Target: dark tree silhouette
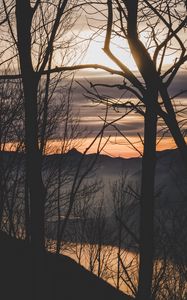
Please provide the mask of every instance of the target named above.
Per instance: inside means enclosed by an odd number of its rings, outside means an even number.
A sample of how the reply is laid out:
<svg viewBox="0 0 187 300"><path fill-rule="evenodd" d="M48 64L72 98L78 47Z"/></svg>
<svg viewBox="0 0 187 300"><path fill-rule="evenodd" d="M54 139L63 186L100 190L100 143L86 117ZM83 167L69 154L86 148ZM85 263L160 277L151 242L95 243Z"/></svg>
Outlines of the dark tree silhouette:
<svg viewBox="0 0 187 300"><path fill-rule="evenodd" d="M57 47L55 43L57 36L61 33L61 39L70 26L71 20L70 15L71 11L70 9L76 1L69 4L67 0L61 1L56 1L52 4L39 1L32 2L27 0L22 2L18 1L2 1L1 5L2 31L1 38L4 48L1 53L1 69L4 74L0 76L1 81L5 80L4 75L9 80L20 79L22 84L24 104L24 123L25 137L24 142L25 146L26 166L25 200L26 208L25 210L27 239L30 239L33 250L33 297L42 297L44 286L44 280L43 276L44 268L44 261L43 256L45 248L44 219L44 211L46 195L46 190L42 176L42 157L44 145L44 137L46 132L47 110L47 106L43 115L43 129L41 133L39 126L39 108L38 104L39 92L39 85L41 84L44 69L47 71L46 77L50 80L49 77L52 59L55 55ZM67 38L65 42L61 40L61 49L69 44L71 38ZM10 73L6 72L7 63L10 67ZM13 69L18 75L12 76ZM64 15L67 8L66 17Z"/></svg>
<svg viewBox="0 0 187 300"><path fill-rule="evenodd" d="M40 251L44 251L44 218L45 188L43 182L41 173L42 161L42 154L44 146L44 139L46 128L46 120L47 110L43 115L43 129L41 133L38 122L39 114L38 100L39 86L45 69L47 78L50 73L51 63L56 52L56 39L59 32L63 35L69 27L71 22L70 13L70 9L76 1L70 3L69 5L68 1L57 1L53 4L44 4L39 1L32 3L29 1L20 2L20 1L6 3L2 0L1 15L1 24L3 31L2 30L1 40L4 41L4 48L2 52L2 57L1 66L5 69L7 65L11 63L10 72L3 72L4 74L0 76L1 80L20 78L22 82L24 97L25 129L26 170L29 195L29 203L28 207L30 211L30 236L33 247ZM67 46L70 40L66 42L61 41L62 48ZM13 70L19 70L16 76L12 75ZM8 42L5 37L7 33L10 38ZM66 7L67 8L66 21L64 15ZM46 23L50 20L50 25ZM49 76L47 81L51 81ZM45 110L48 108L45 105ZM38 43L40 46L38 49Z"/></svg>
<svg viewBox="0 0 187 300"><path fill-rule="evenodd" d="M98 1L92 5L96 12L101 15L104 21L106 17L105 37L103 50L106 54L117 66L117 70L105 66L89 64L90 65L67 66L59 65L55 68L51 63L54 57L56 38L63 33L63 25L72 23L68 18L71 6L77 1L55 1L54 5L37 1L32 2L27 0L23 2L18 0L13 3L11 1L7 3L3 0L1 9L2 15L0 23L3 29L7 26L4 32L10 34L11 40L7 47L7 39L3 37L5 48L2 52L3 66L10 62L16 62L12 69L21 69L15 74L4 74L0 76L0 80L21 78L23 84L25 119L25 142L27 179L30 198L29 208L30 212L30 236L35 253L42 253L44 249L44 218L45 188L41 174L42 156L38 134L38 87L42 77L47 75L69 70L92 68L97 68L122 77L123 83L117 86L121 89L130 91L144 106L143 111L139 105L130 104L131 109L142 114L144 118L144 150L142 164L141 207L140 230L140 261L139 276L138 299L151 299L151 291L154 253L154 226L153 222L154 216L154 188L156 156L157 121L159 117L164 121L181 153L187 170L187 153L185 140L177 119L177 113L172 102L173 96L170 96L169 88L181 67L187 60L186 47L183 33L186 27L187 18L185 12L184 6L187 2L174 0L158 3L154 1L128 0L108 0L106 4ZM130 51L139 71L138 75L128 68L111 50L111 44L113 36L117 36L127 43ZM173 54L174 49L176 58L169 68L164 68L164 60L166 56ZM74 198L74 186L71 193L69 216ZM142 42L141 35L143 31L147 33L146 44ZM104 6L105 11L97 9L97 3ZM121 107L126 107L126 103L122 103Z"/></svg>
<svg viewBox="0 0 187 300"><path fill-rule="evenodd" d="M187 163L187 153L185 140L177 119L177 111L175 111L169 91L170 86L181 67L185 63L187 59L184 35L187 19L182 1L175 1L163 2L159 5L153 1L115 1L107 0L107 19L106 32L103 50L106 54L116 65L121 70L116 70L103 66L89 64L91 65L74 66L73 69L90 68L99 68L105 70L110 73L122 76L124 80L123 84L117 86L121 89L130 91L134 95L144 104L146 110L142 110L138 105L131 104L130 106L135 108L135 112L140 112L144 117L144 148L142 164L141 209L140 228L140 259L139 278L138 299L151 299L151 293L153 266L154 250L154 189L156 156L157 121L158 117L163 119L181 153L186 169ZM130 70L125 63L117 57L110 47L112 40L116 35L123 41L127 41L130 51L139 71L139 75ZM172 65L167 68L164 67L164 61L165 57L172 54L174 48L176 51L176 58ZM103 2L97 1L104 9L98 8L95 4L95 11L102 19L106 14ZM147 34L146 43L142 42L140 35L143 31ZM106 98L101 96L99 100L104 103ZM122 103L121 107L129 107L126 103ZM103 27L97 28L101 34ZM94 89L98 84L91 84ZM111 100L111 104L115 107L115 103ZM94 30L95 24L91 25ZM93 90L90 94L95 95ZM149 54L153 48L153 53ZM95 94L96 99L99 94ZM110 88L114 88L113 84ZM119 103L116 106L120 107Z"/></svg>

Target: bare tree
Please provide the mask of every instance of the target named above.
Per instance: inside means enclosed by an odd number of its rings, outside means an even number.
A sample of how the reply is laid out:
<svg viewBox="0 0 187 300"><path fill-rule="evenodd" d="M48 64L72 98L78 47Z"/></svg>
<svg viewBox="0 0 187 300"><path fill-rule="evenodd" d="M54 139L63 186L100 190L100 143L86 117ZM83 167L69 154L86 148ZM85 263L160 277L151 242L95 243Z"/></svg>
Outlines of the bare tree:
<svg viewBox="0 0 187 300"><path fill-rule="evenodd" d="M60 57L62 61L66 55L71 38L64 38L67 31L72 23L70 16L71 8L76 1L69 3L65 0L46 3L41 1L25 1L22 3L19 1L2 1L0 10L2 22L1 40L3 43L3 48L1 52L1 70L6 68L7 64L11 64L11 72L15 72L17 76L12 76L12 73L1 75L1 81L6 79L9 80L21 80L23 93L24 121L26 169L25 196L25 209L27 232L27 238L31 240L31 245L33 249L33 298L37 298L42 297L44 288L44 255L45 245L44 222L46 191L42 176L42 156L45 144L46 132L48 117L48 106L50 77L49 73L52 65L58 52L60 52ZM46 90L43 107L41 127L39 127L39 119L41 116L39 108L39 97L40 87L44 70L46 71ZM58 41L60 41L62 51L58 50L59 48Z"/></svg>
<svg viewBox="0 0 187 300"><path fill-rule="evenodd" d="M154 189L156 157L157 119L162 118L169 129L180 151L186 166L187 166L187 157L186 144L176 116L176 112L172 103L173 96L169 95L169 87L181 67L187 61L185 41L182 34L186 26L186 18L184 6L184 1L163 1L159 4L154 1L140 1L136 0L116 1L109 0L104 4L104 10L97 9L96 3L91 4L102 17L107 19L105 28L106 32L103 49L106 54L117 66L117 70L104 66L94 65L64 66L60 65L53 67L52 63L55 53L58 49L57 38L62 45L61 36L64 32L65 24L70 25L68 1L63 0L52 3L48 3L24 1L24 3L3 1L1 11L2 15L0 24L4 30L2 35L5 47L1 54L4 60L5 52L7 56L4 62L4 66L10 61L14 63L18 59L18 64L13 64L13 68L20 68L20 72L14 75L6 74L0 76L0 80L22 78L24 96L26 163L28 185L30 196L30 209L31 239L34 249L41 253L44 248L44 207L46 191L44 186L41 172L42 160L42 153L44 145L44 134L46 123L45 113L46 109L45 103L43 113L44 120L41 132L41 139L42 145L40 149L38 122L38 89L42 76L46 76L49 81L49 75L63 71L87 68L99 68L122 77L123 83L117 87L131 92L144 106L144 110L139 106L139 102L135 105L131 102L130 107L144 116L144 150L142 164L142 172L140 226L140 260L138 298L151 299L151 291L153 267L154 247ZM111 44L113 36L118 36L123 41L127 41L129 49L138 68L139 74L132 72L111 50ZM76 192L82 180L73 183L69 211L66 218L70 215ZM175 51L176 59L168 69L164 69L164 58ZM8 45L4 36L7 31L12 40ZM146 33L146 43L143 43L141 36L142 32ZM126 107L126 103L122 103L117 106ZM103 4L98 0L98 4Z"/></svg>
<svg viewBox="0 0 187 300"><path fill-rule="evenodd" d="M42 157L42 150L44 146L44 139L47 119L49 85L51 79L50 74L50 70L57 55L60 55L62 61L67 53L67 62L68 60L68 53L70 38L66 38L66 42L62 42L67 31L73 22L70 16L71 7L76 4L76 1L69 3L66 1L55 1L55 3L43 3L37 0L33 3L26 1L22 4L18 1L13 2L11 1L6 2L2 0L1 8L2 30L1 40L3 40L4 46L1 57L2 61L0 66L5 67L7 63L11 63L11 72L16 69L18 75L14 76L10 73L4 75L8 79L21 78L23 87L24 99L25 123L25 139L27 179L30 198L30 234L33 247L41 251L44 249L44 218L45 188L43 182L41 173ZM45 95L42 117L43 119L42 130L39 129L38 120L40 111L38 105L39 87L44 70L46 71L46 82ZM5 38L8 33L9 41ZM62 47L59 48L58 42ZM1 78L3 81L4 74Z"/></svg>
<svg viewBox="0 0 187 300"><path fill-rule="evenodd" d="M0 167L0 220L1 228L3 227L4 219L4 210L7 204L7 199L11 197L13 202L15 202L15 198L17 194L15 190L10 197L11 191L11 186L16 188L17 176L14 177L15 166L17 161L19 160L19 154L23 147L23 113L21 99L22 95L22 91L18 82L11 84L6 80L1 83L0 88L1 89L0 96ZM8 151L6 156L5 151L15 150L15 155L11 155ZM12 141L16 141L13 146ZM21 156L20 159L21 162Z"/></svg>
<svg viewBox="0 0 187 300"><path fill-rule="evenodd" d="M186 166L187 164L187 157L186 144L183 135L176 117L176 113L168 89L180 68L187 61L186 52L185 41L181 33L185 31L186 19L185 10L183 6L184 1L175 1L163 2L159 5L153 1L108 1L107 2L107 21L106 32L103 49L106 54L116 65L121 71L113 70L103 66L94 65L82 66L82 68L89 67L101 68L113 74L121 75L124 80L123 84L118 87L129 91L145 105L145 111L135 105L136 111L140 112L144 117L144 150L142 162L141 208L140 213L140 259L139 278L138 299L146 298L151 300L151 292L153 268L154 246L154 187L155 177L156 155L157 121L158 117L162 118L169 129L180 151ZM138 76L127 67L112 51L110 46L114 36L118 36L122 41L127 41L129 49L135 62L139 72ZM172 53L174 48L177 50L177 57L172 66L165 70L164 65L164 58ZM106 14L105 10L100 10L96 8L96 12L102 17ZM144 44L140 36L143 32L147 35L146 40ZM103 26L99 30L97 26L98 31L102 32ZM125 108L125 102L120 105ZM160 37L162 31L162 40ZM153 48L153 54L150 52ZM158 100L160 96L162 101Z"/></svg>

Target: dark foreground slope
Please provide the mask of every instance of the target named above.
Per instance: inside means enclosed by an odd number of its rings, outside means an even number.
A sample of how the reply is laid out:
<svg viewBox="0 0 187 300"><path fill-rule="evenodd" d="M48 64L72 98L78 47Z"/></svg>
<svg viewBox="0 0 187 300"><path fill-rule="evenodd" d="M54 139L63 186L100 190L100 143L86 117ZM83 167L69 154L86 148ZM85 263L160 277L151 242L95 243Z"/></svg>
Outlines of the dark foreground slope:
<svg viewBox="0 0 187 300"><path fill-rule="evenodd" d="M41 300L62 300L60 299L67 300L98 300L102 299L111 300L130 300L131 298L118 291L107 283L92 274L68 257L64 256L58 256L48 253L45 259L45 281L43 295ZM5 233L0 232L0 299L5 300L34 300L32 294L31 274L32 264L31 252L29 246L24 241L16 240L7 236Z"/></svg>

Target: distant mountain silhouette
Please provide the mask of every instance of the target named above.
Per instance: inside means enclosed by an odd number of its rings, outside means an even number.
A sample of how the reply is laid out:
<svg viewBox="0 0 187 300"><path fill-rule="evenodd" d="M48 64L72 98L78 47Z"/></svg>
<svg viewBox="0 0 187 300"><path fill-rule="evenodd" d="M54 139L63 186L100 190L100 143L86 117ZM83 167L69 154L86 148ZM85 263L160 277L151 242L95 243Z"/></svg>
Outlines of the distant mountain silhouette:
<svg viewBox="0 0 187 300"><path fill-rule="evenodd" d="M62 154L57 154L45 155L43 158L43 174L45 177L45 172L51 168L55 169L63 165L63 170L69 172L72 177L77 167L86 168L94 161L95 163L89 176L94 178L99 178L106 183L110 180L112 182L118 178L125 174L127 183L137 188L140 186L141 172L141 166L142 158L129 158L129 159L118 157L114 158L103 154L87 154L83 156L76 148L72 148L69 152ZM157 152L156 181L155 185L157 190L162 188L162 195L165 196L178 199L180 194L187 194L187 184L186 179L187 177L185 168L177 148L172 150L168 150ZM9 164L13 167L17 164L21 164L24 160L24 154L15 152L0 152L1 161L4 165ZM182 189L182 193L177 190Z"/></svg>
<svg viewBox="0 0 187 300"><path fill-rule="evenodd" d="M96 179L99 183L103 184L104 190L104 200L106 219L108 229L112 232L109 236L111 240L105 240L115 244L116 229L114 229L115 219L114 206L112 196L111 187L122 178L122 173L124 176L125 184L125 188L129 187L136 192L136 197L129 200L128 194L123 197L123 201L127 208L124 212L124 219L128 226L138 233L139 215L139 200L141 180L141 158L135 158L127 159L118 157L114 158L106 155L88 154L84 156L80 152L73 148L68 153L47 155L43 157L43 175L44 181L47 176L53 180L51 186L55 190L55 180L57 180L58 172L55 172L61 165L63 173L68 174L68 183L65 182L65 193L70 185L81 160L82 162L81 167L83 170L88 167L90 163L94 160L95 164L89 176L87 175L83 183L88 185ZM155 185L155 218L157 235L159 236L163 224L168 231L172 241L177 243L182 243L187 246L186 232L187 224L187 204L186 200L187 196L187 177L185 168L179 153L178 149L157 152L156 180ZM10 164L10 167L14 170L18 166L24 166L24 153L2 152L0 154L2 165ZM57 215L54 209L51 215L46 213L46 221L48 224L49 230L46 232L50 237L55 238L54 232L56 232L56 222L54 219ZM68 220L66 240L69 241L79 242L79 240L72 239L72 231L75 225L79 226L80 219L74 220ZM92 204L97 207L99 199L103 196L103 191L98 191L92 200ZM128 240L128 234L126 236L124 247L130 248L131 240ZM176 248L171 245L170 241L168 241L169 251ZM51 202L56 201L55 194L50 199ZM93 222L90 215L88 218L88 224ZM64 193L64 185L62 185L61 192ZM85 243L91 241L85 237ZM14 173L9 177L11 181L14 175ZM68 195L64 198L67 204ZM22 174L18 174L22 178ZM63 205L63 213L65 207ZM177 228L172 227L177 225Z"/></svg>

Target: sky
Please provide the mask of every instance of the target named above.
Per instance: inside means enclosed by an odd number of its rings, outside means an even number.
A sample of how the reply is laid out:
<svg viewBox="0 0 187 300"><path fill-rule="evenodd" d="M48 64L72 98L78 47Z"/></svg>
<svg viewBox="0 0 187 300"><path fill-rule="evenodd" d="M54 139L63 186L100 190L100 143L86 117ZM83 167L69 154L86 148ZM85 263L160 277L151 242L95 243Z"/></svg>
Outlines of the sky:
<svg viewBox="0 0 187 300"><path fill-rule="evenodd" d="M138 114L133 112L115 124L124 136L121 135L113 126L106 127L102 143L103 145L110 136L110 138L102 152L112 156L132 157L139 156L143 148L142 142L143 136L143 118ZM86 128L89 132L89 136L78 149L83 152L102 127L103 123L103 119L106 113L106 106L94 102L89 99L89 95L76 83L74 84L73 107L75 113L79 112L80 118L80 128ZM89 46L81 58L81 64L87 64L92 63L104 65L108 67L118 69L114 63L107 57L103 50L103 44L105 33L102 32L90 42ZM95 84L99 83L114 84L122 83L122 78L113 75L109 75L102 71L94 70L87 70L76 72L75 78L79 83L89 89L90 82ZM86 48L86 42L82 42L86 39L89 39L92 34L88 23L96 25L102 24L98 13L92 19L92 15L87 20L84 14L78 20L74 29L74 34L79 36L79 42L78 47ZM137 68L131 56L126 42L116 35L111 44L111 51L122 61L137 75ZM98 88L98 93L107 95L116 100L122 102L130 100L135 102L138 101L128 94L118 90L119 89ZM186 89L187 75L187 69L183 68L174 81L169 91L171 96L182 90ZM162 150L177 147L168 134L166 134L164 139L157 145L157 150ZM125 113L124 108L116 112L113 108L109 108L107 118L107 122L113 121L121 116ZM172 55L165 55L164 64L166 68L172 64L178 55L174 49ZM175 101L177 108L187 104L187 91ZM142 30L141 35L142 42L146 44L146 33ZM97 148L96 142L89 152L96 152ZM139 151L138 151L131 146L128 140L132 142ZM159 130L163 123L159 121ZM150 55L154 50L150 47ZM158 141L162 135L158 133ZM165 34L162 30L161 34Z"/></svg>
<svg viewBox="0 0 187 300"><path fill-rule="evenodd" d="M101 153L109 155L113 157L118 157L118 156L127 158L141 156L143 150L143 146L142 142L143 138L143 117L136 113L133 112L116 123L115 124L124 136L121 135L113 126L109 126L105 129L104 136L101 143L101 148L108 139L108 142L101 152ZM104 118L106 113L106 106L90 100L88 93L75 82L74 84L73 101L73 112L80 114L80 128L85 129L89 131L89 136L81 141L81 145L79 145L78 150L82 152L89 146L102 127ZM122 84L123 82L121 77L113 75L109 75L103 71L88 69L90 70L78 71L75 75L75 80L88 89L90 88L90 83L95 84L99 83L112 84ZM117 69L115 65L107 58L102 49L102 44L93 41L81 63L83 64L90 63L96 63ZM129 93L125 93L116 88L97 88L97 91L101 94L107 95L121 103L128 100L137 103L137 99L134 99ZM182 90L186 90L187 74L187 70L185 69L178 73L169 90L171 97ZM169 134L166 134L164 138L158 143L157 148L158 151L177 148ZM120 109L117 111L110 107L107 114L107 122L113 121L121 116L125 113L124 109ZM184 104L187 108L187 92L186 92L175 100L176 107L181 108ZM138 75L137 69L129 54L127 52L127 60L124 61L130 69L137 75ZM93 153L97 152L98 141L96 141L92 147L88 151L88 153ZM125 59L120 48L117 52L117 48L113 49L120 59ZM169 56L166 60L166 68L172 62L173 58ZM159 121L158 131L163 124L163 123ZM162 135L158 132L158 141ZM135 147L129 144L133 143Z"/></svg>
<svg viewBox="0 0 187 300"><path fill-rule="evenodd" d="M128 158L141 156L143 149L143 143L142 145L144 127L143 122L143 117L135 112L132 112L121 118L126 112L124 108L115 109L112 107L107 107L103 104L94 101L89 98L89 94L80 86L84 85L86 88L90 88L90 82L96 84L98 83L115 84L123 82L120 76L110 76L103 72L82 71L76 73L75 81L73 86L72 101L72 108L74 117L79 116L79 138L75 139L71 147L76 147L78 151L83 152L88 148L103 127L105 118L107 111L107 116L106 121L109 123L115 121L114 126L111 125L105 128L101 143L100 150L107 141L107 143L100 153L115 157L123 157ZM106 88L100 87L97 89L100 94L110 95L111 99L123 103L129 101L136 103L138 101L128 93L126 93L116 88ZM177 93L178 91L186 89L187 76L187 72L181 72L176 76L175 80L171 86L170 91L171 96ZM176 145L168 133L167 132L162 140L162 133L158 132L158 141L160 140L157 146L157 151L176 148ZM182 108L187 108L187 91L175 100L175 106L177 109ZM94 143L87 153L94 153L98 151L98 144L100 140L99 137ZM59 149L59 143L55 141L51 144L50 153ZM158 131L163 126L163 122L159 121ZM187 130L186 123L183 129ZM186 117L186 111L182 118Z"/></svg>
<svg viewBox="0 0 187 300"><path fill-rule="evenodd" d="M135 147L139 149L142 153L143 146L140 137L141 136L143 140L143 118L138 114L133 112L114 124L121 131L124 136L120 135L118 131L112 126L106 127L102 144L104 144L109 136L110 138L106 146L101 152L112 156L116 156L127 157L125 158L140 156L140 153L129 144L128 140L134 143ZM80 128L86 128L89 132L89 138L87 138L79 149L79 151L83 151L91 142L92 140L102 128L104 119L106 112L106 105L95 103L91 100L89 98L87 94L78 84L74 84L75 89L73 95L73 109L75 113L79 113L80 117ZM97 83L104 82L108 84L112 84L121 83L121 78L114 76L106 76L101 72L97 74L89 72L91 74L80 74L76 80L87 87L90 86L88 82ZM136 102L137 100L133 98L128 94L123 94L118 89L100 88L100 92L110 96L122 102L130 100ZM182 72L177 76L170 89L170 95L176 94L177 92L186 88L187 76L187 72ZM174 142L167 133L165 137L158 145L157 148L158 151L166 149L172 149L176 147ZM111 107L108 109L107 122L113 121L117 119L125 113L124 109L122 108L117 111ZM178 109L181 105L185 105L187 108L187 92L186 92L174 101ZM96 142L93 147L89 151L90 153L97 151ZM159 121L159 129L163 123ZM162 136L158 132L158 140Z"/></svg>
<svg viewBox="0 0 187 300"><path fill-rule="evenodd" d="M105 33L102 29L93 36L94 28L106 23L106 19L102 14L106 14L106 11L102 11L102 6L100 6L97 12L88 5L89 9L82 14L77 20L74 27L66 34L73 37L73 42L76 47L71 50L68 63L75 64L79 63L84 64L100 64L112 68L119 69L107 56L103 50ZM80 129L86 129L88 133L85 140L82 135L81 145L77 150L84 151L88 146L101 129L103 125L103 120L106 114L106 106L101 104L95 103L89 99L89 95L81 88L79 84L89 88L90 82L95 84L99 83L112 84L122 84L122 79L116 76L107 74L102 71L88 69L90 70L79 71L75 73L75 77L76 81L73 86L74 90L72 98L73 104L73 110L75 114L79 114L80 118ZM102 152L112 156L121 156L125 157L140 156L143 147L142 143L143 135L143 118L138 114L133 112L114 124L118 127L109 126L105 129L103 138L101 144L103 145L108 139L108 142ZM111 49L113 53L133 71L135 75L138 75L136 66L128 49L126 41L115 34L111 44ZM132 95L116 88L100 88L96 90L101 94L106 95L120 103L128 101L135 103L138 101L132 97ZM187 75L187 68L183 68L176 78L170 90L170 95L172 96L182 89L186 89ZM114 122L114 120L120 118L126 111L123 109L115 110L110 106L107 113L107 122ZM161 150L175 147L175 145L171 140L167 133L165 137L158 145L157 149ZM166 68L177 59L178 54L174 46L172 55L165 55L164 64ZM61 55L65 55L59 46L59 52L57 50L53 65L61 66L64 62ZM176 100L176 106L181 108L182 106L187 104L187 92ZM143 43L147 44L146 31L142 30L140 36ZM96 152L98 143L94 143L93 147L89 149L89 152ZM164 31L160 31L160 41L165 33ZM153 54L153 48L149 47L150 54ZM134 144L136 149L132 148L129 141ZM159 129L163 125L159 120ZM91 42L87 42L91 37ZM142 28L146 25L141 24ZM157 137L160 138L160 133ZM158 25L158 31L160 30Z"/></svg>

